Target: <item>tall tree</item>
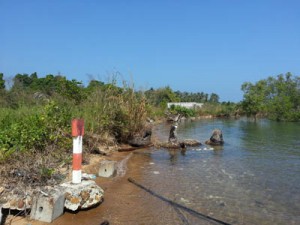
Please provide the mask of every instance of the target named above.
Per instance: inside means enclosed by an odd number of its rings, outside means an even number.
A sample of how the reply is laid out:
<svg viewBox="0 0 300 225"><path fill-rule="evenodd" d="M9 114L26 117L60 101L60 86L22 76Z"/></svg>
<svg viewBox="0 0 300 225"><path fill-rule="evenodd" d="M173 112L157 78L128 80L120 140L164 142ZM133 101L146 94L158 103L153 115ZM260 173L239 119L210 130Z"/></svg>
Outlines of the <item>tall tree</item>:
<svg viewBox="0 0 300 225"><path fill-rule="evenodd" d="M256 119L258 114L260 113L264 113L266 105L265 106L266 100L266 92L267 90L266 81L262 80L253 85L253 84L249 82L245 82L242 86L242 91L244 91L244 99L242 102L242 107L245 112L248 116L252 116Z"/></svg>
<svg viewBox="0 0 300 225"><path fill-rule="evenodd" d="M210 97L209 102L214 103L219 103L219 96L217 94L213 93L210 95Z"/></svg>
<svg viewBox="0 0 300 225"><path fill-rule="evenodd" d="M291 73L286 73L285 75L281 74L277 76L277 79L273 78L268 78L268 82L270 87L270 95L271 97L269 103L269 114L271 118L278 121L289 120L289 121L294 120L298 116L299 110L299 85L298 87L299 78L293 78Z"/></svg>

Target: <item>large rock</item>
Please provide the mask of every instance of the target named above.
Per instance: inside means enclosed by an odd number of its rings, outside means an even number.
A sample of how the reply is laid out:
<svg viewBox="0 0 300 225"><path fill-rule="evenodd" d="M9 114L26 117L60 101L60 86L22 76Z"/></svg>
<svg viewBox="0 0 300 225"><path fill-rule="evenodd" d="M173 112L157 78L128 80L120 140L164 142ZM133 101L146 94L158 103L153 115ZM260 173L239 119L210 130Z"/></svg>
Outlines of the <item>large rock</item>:
<svg viewBox="0 0 300 225"><path fill-rule="evenodd" d="M220 129L216 129L214 130L213 130L212 134L209 140L205 141L205 144L212 145L223 145L224 143L222 131Z"/></svg>
<svg viewBox="0 0 300 225"><path fill-rule="evenodd" d="M181 142L185 145L188 146L197 146L201 145L201 142L197 140L193 139L185 139Z"/></svg>
<svg viewBox="0 0 300 225"><path fill-rule="evenodd" d="M151 140L152 132L152 127L148 126L149 127L146 127L145 131L144 131L140 134L136 134L134 137L129 140L128 139L128 144L129 144L134 147L146 147L152 144Z"/></svg>
<svg viewBox="0 0 300 225"><path fill-rule="evenodd" d="M172 142L163 142L158 144L159 147L168 148L184 148L190 146L200 146L201 144L201 142L197 140L193 139L186 139L182 141Z"/></svg>
<svg viewBox="0 0 300 225"><path fill-rule="evenodd" d="M102 188L97 185L94 181L88 180L87 181L83 181L79 184L73 184L70 182L62 184L61 185L62 188L64 188L65 194L65 205L64 203L65 208L69 209L70 210L75 211L79 209L86 209L94 206L102 202L104 192Z"/></svg>
<svg viewBox="0 0 300 225"><path fill-rule="evenodd" d="M128 141L128 145L129 144L134 147L146 147L151 145L152 144L151 141L151 136L144 137L140 137L136 136L138 137L134 137Z"/></svg>

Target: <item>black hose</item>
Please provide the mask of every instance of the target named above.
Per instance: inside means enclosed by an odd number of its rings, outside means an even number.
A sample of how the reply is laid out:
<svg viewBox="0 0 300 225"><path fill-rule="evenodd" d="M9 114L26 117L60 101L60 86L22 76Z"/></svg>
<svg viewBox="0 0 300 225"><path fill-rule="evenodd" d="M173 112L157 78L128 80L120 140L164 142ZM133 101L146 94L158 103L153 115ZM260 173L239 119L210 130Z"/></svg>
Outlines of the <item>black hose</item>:
<svg viewBox="0 0 300 225"><path fill-rule="evenodd" d="M230 225L230 224L214 218L207 215L205 215L187 207L170 200L156 193L149 189L138 183L133 179L132 178L128 178L128 181L134 184L152 195L170 204L171 205L184 210L202 219L206 219L208 221L212 222L216 222L220 224L226 225Z"/></svg>

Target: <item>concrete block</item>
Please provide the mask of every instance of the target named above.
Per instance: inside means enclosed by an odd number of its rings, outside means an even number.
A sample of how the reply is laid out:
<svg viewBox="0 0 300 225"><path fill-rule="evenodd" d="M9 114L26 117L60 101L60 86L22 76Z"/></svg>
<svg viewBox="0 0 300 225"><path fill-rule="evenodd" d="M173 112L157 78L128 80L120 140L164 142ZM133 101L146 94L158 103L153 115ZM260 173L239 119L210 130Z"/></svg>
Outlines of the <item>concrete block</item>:
<svg viewBox="0 0 300 225"><path fill-rule="evenodd" d="M62 215L64 210L65 197L65 193L62 190L58 189L56 190L52 190L48 193L41 193L36 196L33 200L33 203L31 211L30 218L36 220L50 223L55 219Z"/></svg>
<svg viewBox="0 0 300 225"><path fill-rule="evenodd" d="M101 161L100 164L98 175L98 176L103 177L112 177L116 175L117 169L117 162L115 161L103 160L105 161Z"/></svg>

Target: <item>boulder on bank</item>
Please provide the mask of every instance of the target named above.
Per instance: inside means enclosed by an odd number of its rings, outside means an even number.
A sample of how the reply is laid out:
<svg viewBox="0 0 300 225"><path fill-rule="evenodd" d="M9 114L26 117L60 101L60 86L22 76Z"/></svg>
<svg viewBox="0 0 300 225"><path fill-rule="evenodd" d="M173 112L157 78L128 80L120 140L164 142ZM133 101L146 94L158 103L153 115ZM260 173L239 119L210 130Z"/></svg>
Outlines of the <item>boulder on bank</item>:
<svg viewBox="0 0 300 225"><path fill-rule="evenodd" d="M128 144L134 147L146 147L151 145L152 144L151 140L152 134L152 126L149 122L149 124L145 125L145 130L137 134L130 139L128 140Z"/></svg>
<svg viewBox="0 0 300 225"><path fill-rule="evenodd" d="M224 143L222 131L220 129L216 129L214 130L213 130L212 134L209 140L205 141L205 144L210 145L223 145Z"/></svg>
<svg viewBox="0 0 300 225"><path fill-rule="evenodd" d="M134 137L128 141L128 144L134 147L146 147L152 144L151 139L151 133L148 133L143 136L136 136Z"/></svg>

